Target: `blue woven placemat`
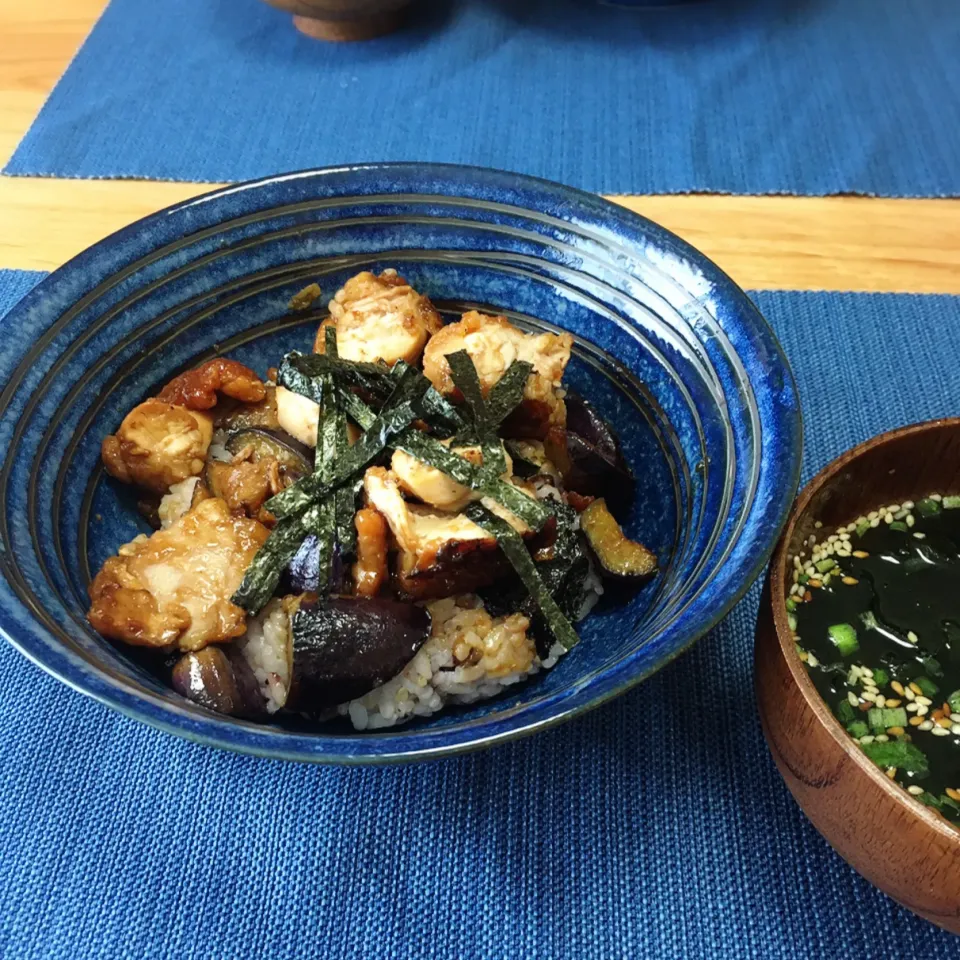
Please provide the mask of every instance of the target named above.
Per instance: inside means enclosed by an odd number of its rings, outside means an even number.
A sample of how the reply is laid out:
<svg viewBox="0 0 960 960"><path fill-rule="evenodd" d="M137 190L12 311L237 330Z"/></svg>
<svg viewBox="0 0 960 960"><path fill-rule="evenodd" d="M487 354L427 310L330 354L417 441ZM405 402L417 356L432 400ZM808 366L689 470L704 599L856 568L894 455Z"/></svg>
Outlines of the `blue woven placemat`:
<svg viewBox="0 0 960 960"><path fill-rule="evenodd" d="M0 642L0 955L6 960L113 958L182 960L482 958L599 960L603 958L848 958L888 960L893 949L930 960L960 956L960 941L907 913L867 884L839 859L806 821L780 780L762 739L752 693L751 658L756 587L724 623L686 655L631 693L561 728L481 754L419 766L377 769L316 768L242 757L195 746L128 720L58 684ZM773 323L793 362L807 414L806 476L855 441L895 425L958 411L960 298L802 293L759 293L754 298ZM40 276L0 271L0 314Z"/></svg>
<svg viewBox="0 0 960 960"><path fill-rule="evenodd" d="M828 194L845 192L897 196L960 196L960 22L956 0L719 0L658 10L623 10L584 0L415 0L409 27L392 37L354 45L326 45L299 36L286 15L257 0L114 0L6 168L12 174L217 181L240 180L314 166L390 160L441 161L483 165L541 176L604 193L706 192Z"/></svg>

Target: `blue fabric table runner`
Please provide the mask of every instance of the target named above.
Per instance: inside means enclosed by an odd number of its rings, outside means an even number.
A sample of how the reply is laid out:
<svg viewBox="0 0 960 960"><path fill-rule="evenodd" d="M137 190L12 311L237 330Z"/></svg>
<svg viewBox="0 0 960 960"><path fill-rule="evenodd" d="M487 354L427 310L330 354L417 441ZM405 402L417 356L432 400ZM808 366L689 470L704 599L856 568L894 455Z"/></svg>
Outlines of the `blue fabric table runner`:
<svg viewBox="0 0 960 960"><path fill-rule="evenodd" d="M57 683L0 641L0 956L6 960L154 960L243 960L483 958L601 960L608 958L889 958L896 949L927 960L960 957L960 941L911 915L868 885L836 856L800 813L776 771L762 738L752 690L752 639L758 592L756 586L734 612L693 650L629 694L567 725L488 752L431 764L383 769L320 768L255 759L199 747L133 722ZM764 292L753 296L783 341L798 378L807 424L805 478L852 443L899 424L958 412L960 297ZM39 279L41 275L0 271L0 315Z"/></svg>
<svg viewBox="0 0 960 960"><path fill-rule="evenodd" d="M113 0L6 168L9 174L72 177L133 177L214 182L240 180L314 166L390 160L441 161L482 165L538 175L604 194L704 192L960 196L960 19L956 0L715 0L663 9L626 10L582 0L416 0L406 29L392 36L360 44L325 45L298 35L287 15L257 0Z"/></svg>

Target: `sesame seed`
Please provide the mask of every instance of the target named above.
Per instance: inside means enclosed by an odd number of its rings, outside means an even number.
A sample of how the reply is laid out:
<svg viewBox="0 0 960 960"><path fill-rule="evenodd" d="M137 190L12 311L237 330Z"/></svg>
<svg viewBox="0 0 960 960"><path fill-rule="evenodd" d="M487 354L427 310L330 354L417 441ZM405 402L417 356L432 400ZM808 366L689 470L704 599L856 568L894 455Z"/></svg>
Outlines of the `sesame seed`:
<svg viewBox="0 0 960 960"><path fill-rule="evenodd" d="M950 732L956 735L960 735L960 724L954 722L950 728Z"/></svg>
<svg viewBox="0 0 960 960"><path fill-rule="evenodd" d="M894 691L902 696L904 693L904 689L902 685L896 680L892 680L890 685Z"/></svg>
<svg viewBox="0 0 960 960"><path fill-rule="evenodd" d="M914 716L909 719L908 723L912 726L920 726L924 722L920 716Z"/></svg>
<svg viewBox="0 0 960 960"><path fill-rule="evenodd" d="M947 718L940 717L936 722L942 728L949 730L953 725L951 721Z"/></svg>
<svg viewBox="0 0 960 960"><path fill-rule="evenodd" d="M877 693L869 690L864 690L861 695L863 699L873 702L877 701Z"/></svg>
<svg viewBox="0 0 960 960"><path fill-rule="evenodd" d="M911 500L907 500L903 502L902 507L907 510L912 510L916 504Z"/></svg>
<svg viewBox="0 0 960 960"><path fill-rule="evenodd" d="M863 559L868 557L869 553L865 551L859 550L855 550L857 551L853 551L852 555L857 558Z"/></svg>
<svg viewBox="0 0 960 960"><path fill-rule="evenodd" d="M877 742L889 742L889 737L885 734L881 734L876 737Z"/></svg>
<svg viewBox="0 0 960 960"><path fill-rule="evenodd" d="M960 713L951 713L949 718L955 722L956 722L960 723Z"/></svg>
<svg viewBox="0 0 960 960"><path fill-rule="evenodd" d="M879 515L878 511L870 511L867 515L866 519L869 521L876 519Z"/></svg>
<svg viewBox="0 0 960 960"><path fill-rule="evenodd" d="M949 730L941 726L932 726L930 731L932 735L937 736L947 736L951 733Z"/></svg>
<svg viewBox="0 0 960 960"><path fill-rule="evenodd" d="M833 535L828 536L827 541L829 543L834 543L838 540L838 536L835 534L831 534Z"/></svg>
<svg viewBox="0 0 960 960"><path fill-rule="evenodd" d="M798 556L794 556L793 561L794 566L798 571L802 570L802 564Z"/></svg>
<svg viewBox="0 0 960 960"><path fill-rule="evenodd" d="M917 634L913 631L908 631L907 635L907 639L913 644L918 644L918 638ZM923 692L921 690L917 692Z"/></svg>
<svg viewBox="0 0 960 960"><path fill-rule="evenodd" d="M808 586L814 588L819 588L823 585L820 580L813 578L808 581Z"/></svg>
<svg viewBox="0 0 960 960"><path fill-rule="evenodd" d="M886 705L886 698L882 695L878 695L875 699L876 706L883 709Z"/></svg>
<svg viewBox="0 0 960 960"><path fill-rule="evenodd" d="M943 499L941 494L937 493L930 494L929 498L940 503Z"/></svg>
<svg viewBox="0 0 960 960"><path fill-rule="evenodd" d="M928 707L932 705L932 700L929 698L924 696L918 695L916 698L916 702L921 705Z"/></svg>
<svg viewBox="0 0 960 960"><path fill-rule="evenodd" d="M922 721L918 728L919 730L924 731L929 731L933 728L934 724L930 720Z"/></svg>
<svg viewBox="0 0 960 960"><path fill-rule="evenodd" d="M917 712L918 716L924 716L928 713L929 709L926 705L918 705Z"/></svg>
<svg viewBox="0 0 960 960"><path fill-rule="evenodd" d="M956 801L960 800L960 792L953 788L945 788L945 791L950 798Z"/></svg>
<svg viewBox="0 0 960 960"><path fill-rule="evenodd" d="M873 670L864 666L855 667L860 675L867 678L872 678L874 674Z"/></svg>
<svg viewBox="0 0 960 960"><path fill-rule="evenodd" d="M917 785L913 784L915 785L910 785L907 789L908 793L914 796L919 796L923 794L924 790L922 786Z"/></svg>
<svg viewBox="0 0 960 960"><path fill-rule="evenodd" d="M887 777L892 780L896 778L897 768L895 767L889 767L885 772Z"/></svg>
<svg viewBox="0 0 960 960"><path fill-rule="evenodd" d="M915 702L908 702L905 709L909 712L914 712L919 713L920 705Z"/></svg>
<svg viewBox="0 0 960 960"><path fill-rule="evenodd" d="M902 691L904 695L908 700L912 701L915 699L916 695L913 690L909 686Z"/></svg>
<svg viewBox="0 0 960 960"><path fill-rule="evenodd" d="M891 505L886 508L889 512L894 513L900 511L901 505L897 503Z"/></svg>
<svg viewBox="0 0 960 960"><path fill-rule="evenodd" d="M851 690L847 696L848 701L851 705L855 707L859 704L859 700L857 696Z"/></svg>
<svg viewBox="0 0 960 960"><path fill-rule="evenodd" d="M859 582L857 579L850 576L843 576L841 582L846 585L855 585Z"/></svg>
<svg viewBox="0 0 960 960"><path fill-rule="evenodd" d="M922 540L926 538L926 535L923 533L918 531L913 533L913 537L917 539Z"/></svg>
<svg viewBox="0 0 960 960"><path fill-rule="evenodd" d="M900 726L896 726L887 728L887 734L894 736L902 736L905 732L904 728Z"/></svg>
<svg viewBox="0 0 960 960"><path fill-rule="evenodd" d="M890 708L895 708L900 706L902 702L900 699L892 698L888 698L886 701L886 706Z"/></svg>
<svg viewBox="0 0 960 960"><path fill-rule="evenodd" d="M817 529L821 529L823 525L821 521L816 521L814 525L816 530Z"/></svg>
<svg viewBox="0 0 960 960"><path fill-rule="evenodd" d="M875 517L874 519L870 520L869 524L871 528L877 528L880 523L879 517Z"/></svg>
<svg viewBox="0 0 960 960"><path fill-rule="evenodd" d="M819 661L812 652L808 652L807 662L810 667L815 667L819 666Z"/></svg>
<svg viewBox="0 0 960 960"><path fill-rule="evenodd" d="M884 522L887 524L891 524L893 521L893 515L889 513L888 513L884 515Z"/></svg>
<svg viewBox="0 0 960 960"><path fill-rule="evenodd" d="M865 735L859 739L859 743L866 745L872 743L875 738L871 735Z"/></svg>

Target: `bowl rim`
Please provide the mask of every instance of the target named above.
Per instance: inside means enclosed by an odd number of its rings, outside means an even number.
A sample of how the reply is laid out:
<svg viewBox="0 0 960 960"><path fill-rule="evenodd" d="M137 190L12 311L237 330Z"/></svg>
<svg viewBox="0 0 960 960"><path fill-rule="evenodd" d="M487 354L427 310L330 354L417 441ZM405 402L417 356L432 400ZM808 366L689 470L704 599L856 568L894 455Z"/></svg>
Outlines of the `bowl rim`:
<svg viewBox="0 0 960 960"><path fill-rule="evenodd" d="M693 263L721 301L764 342L783 375L783 392L795 402L774 404L775 415L760 422L761 430L774 426L783 434L785 456L777 458L771 496L748 512L763 510L768 541L731 573L729 561L721 568L728 582L718 601L684 640L647 669L629 671L635 652L618 663L625 675L590 699L557 710L551 715L521 722L515 717L505 721L505 728L486 736L469 733L432 747L416 746L418 730L390 733L381 751L350 752L344 745L376 741L367 733L333 738L320 732L288 738L285 743L306 744L301 749L285 750L278 744L250 743L271 728L238 722L212 713L201 720L179 714L171 706L154 707L136 693L125 694L110 686L100 693L100 668L86 662L66 664L70 669L56 669L42 656L47 644L18 639L16 617L0 606L0 635L39 667L68 686L132 718L188 740L241 753L295 761L349 765L380 765L427 760L472 752L556 726L618 697L673 661L718 624L754 583L774 551L777 536L787 521L800 479L803 427L795 379L780 342L765 317L737 283L710 258L661 225L605 197L535 176L471 165L399 161L342 165L287 172L226 185L174 204L136 220L86 248L38 283L7 315L7 321L25 320L55 282L95 264L98 255L127 240L148 235L151 226L225 197L331 177L389 176L431 181L436 193L455 199L470 199L455 190L467 183L492 189L498 187L557 201L570 223L610 231L625 245L635 245L639 235ZM16 607L33 620L32 613L15 597Z"/></svg>
<svg viewBox="0 0 960 960"><path fill-rule="evenodd" d="M780 652L795 684L807 705L843 753L894 802L902 805L953 846L960 847L960 828L953 826L889 778L859 749L819 693L808 673L797 656L787 618L787 609L782 599L787 573L786 567L789 543L798 523L816 495L850 464L877 447L904 437L946 427L960 428L960 416L919 422L890 430L874 436L845 451L826 465L801 490L790 513L772 557L768 577L772 621Z"/></svg>

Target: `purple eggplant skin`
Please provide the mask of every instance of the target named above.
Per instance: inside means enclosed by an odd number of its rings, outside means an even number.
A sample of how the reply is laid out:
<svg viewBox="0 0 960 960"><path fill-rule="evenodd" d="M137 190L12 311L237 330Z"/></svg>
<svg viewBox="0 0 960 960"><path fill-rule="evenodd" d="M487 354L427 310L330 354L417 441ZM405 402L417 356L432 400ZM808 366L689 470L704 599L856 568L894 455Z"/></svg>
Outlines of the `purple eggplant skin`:
<svg viewBox="0 0 960 960"><path fill-rule="evenodd" d="M619 442L612 428L582 396L569 390L565 398L567 414L566 450L570 468L564 478L566 486L582 494L606 498L610 502L621 504L632 502L634 489L634 478L621 452Z"/></svg>
<svg viewBox="0 0 960 960"><path fill-rule="evenodd" d="M259 427L248 427L229 434L225 447L232 454L236 454L249 445L253 447L258 457L265 456L274 456L288 472L300 477L311 472L314 454L311 449L282 430Z"/></svg>
<svg viewBox="0 0 960 960"><path fill-rule="evenodd" d="M252 671L238 652L225 650L216 646L209 646L201 650L185 654L174 666L172 676L173 686L180 694L201 706L220 714L255 719L266 715L265 702Z"/></svg>
<svg viewBox="0 0 960 960"><path fill-rule="evenodd" d="M430 636L431 618L426 610L412 604L392 600L351 597L340 597L311 603L303 603L292 619L293 677L287 707L302 713L317 714L328 708L362 696L400 673Z"/></svg>
<svg viewBox="0 0 960 960"><path fill-rule="evenodd" d="M342 588L347 571L340 544L335 544L332 558L329 584L319 585L319 544L316 536L310 533L304 540L293 559L288 564L287 573L288 593L299 594L307 593L324 594L337 591Z"/></svg>

